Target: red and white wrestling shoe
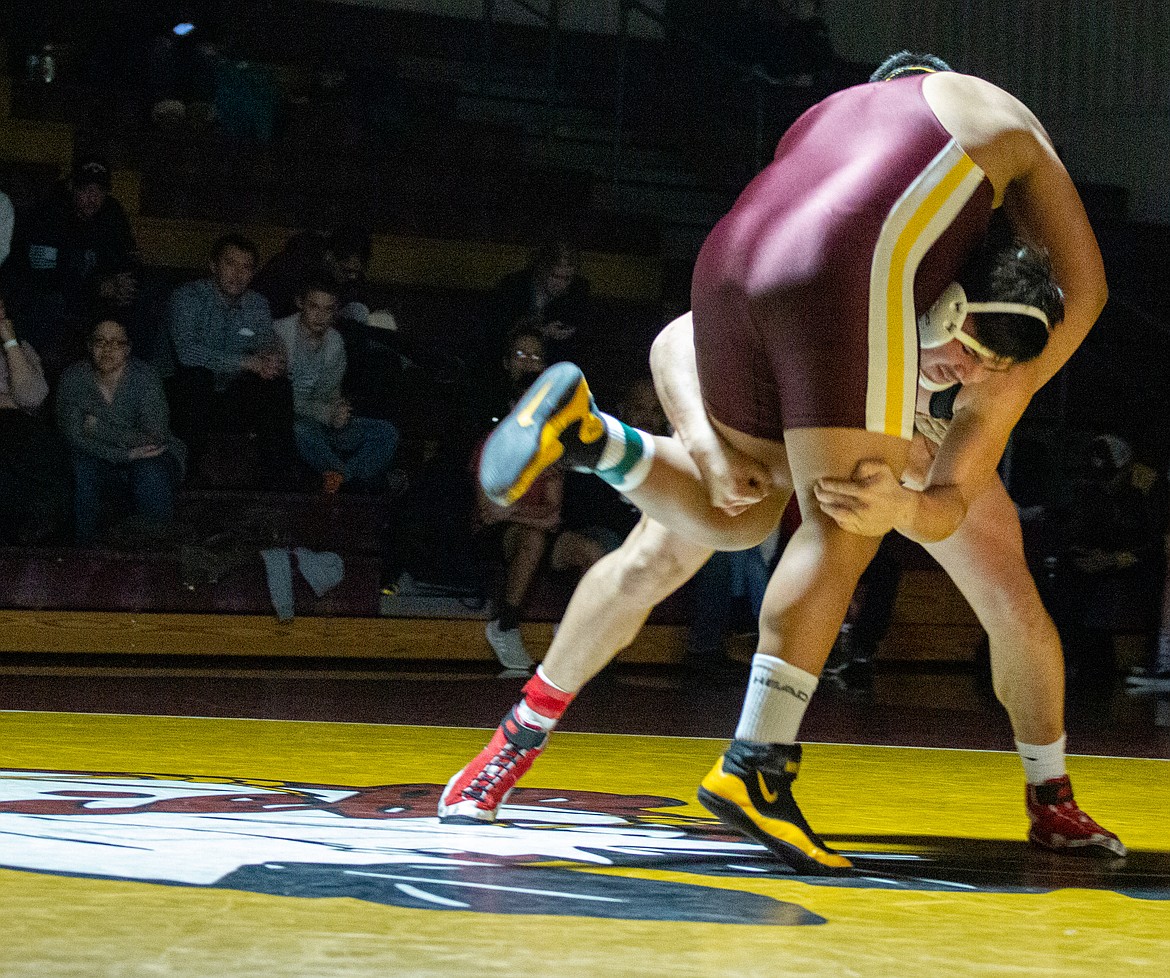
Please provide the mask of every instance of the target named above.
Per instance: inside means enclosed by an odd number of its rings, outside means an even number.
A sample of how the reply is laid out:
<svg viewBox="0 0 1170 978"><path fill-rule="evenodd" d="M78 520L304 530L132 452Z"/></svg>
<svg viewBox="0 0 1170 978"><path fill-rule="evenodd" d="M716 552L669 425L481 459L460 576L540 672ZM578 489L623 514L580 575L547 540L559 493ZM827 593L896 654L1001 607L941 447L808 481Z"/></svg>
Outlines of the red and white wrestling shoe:
<svg viewBox="0 0 1170 978"><path fill-rule="evenodd" d="M1052 851L1118 858L1126 857L1127 848L1116 835L1103 828L1079 808L1074 798L1069 777L1065 775L1026 788L1026 806L1031 826L1028 838L1033 844Z"/></svg>
<svg viewBox="0 0 1170 978"><path fill-rule="evenodd" d="M498 810L519 779L528 771L547 743L548 733L520 723L514 707L501 723L485 749L449 781L440 797L438 812L439 820L446 824L489 824L495 821Z"/></svg>

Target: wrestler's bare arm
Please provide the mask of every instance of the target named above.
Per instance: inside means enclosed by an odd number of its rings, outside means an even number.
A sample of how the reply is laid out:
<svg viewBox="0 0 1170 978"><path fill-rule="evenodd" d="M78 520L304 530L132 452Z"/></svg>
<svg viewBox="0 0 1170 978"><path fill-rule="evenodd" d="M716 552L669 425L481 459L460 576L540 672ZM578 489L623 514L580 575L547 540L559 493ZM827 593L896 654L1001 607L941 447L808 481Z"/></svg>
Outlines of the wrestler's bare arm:
<svg viewBox="0 0 1170 978"><path fill-rule="evenodd" d="M733 448L715 431L708 417L702 397L695 356L692 319L689 312L664 327L652 346L650 360L654 383L666 416L700 471L714 507L736 516L774 491L774 478L763 465Z"/></svg>
<svg viewBox="0 0 1170 978"><path fill-rule="evenodd" d="M991 484L1012 430L1030 397L1030 378L1020 366L964 388L956 401L954 417L923 478L921 472L913 479L898 479L887 467L871 461L860 462L850 480L821 480L814 489L822 508L847 530L873 537L894 530L917 542L928 544L948 538L964 520L970 503ZM911 458L922 457L922 453L912 453Z"/></svg>
<svg viewBox="0 0 1170 978"><path fill-rule="evenodd" d="M1031 394L1040 389L1072 355L1098 318L1108 296L1101 252L1075 187L1043 125L1023 103L998 87L977 77L941 72L924 81L924 93L938 119L989 178L1017 233L1048 250L1057 282L1064 292L1065 317L1055 328L1043 354L1025 368L1030 375Z"/></svg>

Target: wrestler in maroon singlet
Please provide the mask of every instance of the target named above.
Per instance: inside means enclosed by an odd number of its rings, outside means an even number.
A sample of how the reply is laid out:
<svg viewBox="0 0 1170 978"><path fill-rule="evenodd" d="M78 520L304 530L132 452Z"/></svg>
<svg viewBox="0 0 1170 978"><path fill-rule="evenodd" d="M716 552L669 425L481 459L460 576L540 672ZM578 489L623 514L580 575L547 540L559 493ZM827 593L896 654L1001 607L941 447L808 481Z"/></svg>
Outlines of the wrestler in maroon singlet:
<svg viewBox="0 0 1170 978"><path fill-rule="evenodd" d="M805 427L860 428L910 438L918 373L916 315L928 308L950 282L986 232L994 196L989 182L936 119L922 93L923 75L880 84L864 84L835 94L806 112L781 139L773 162L752 181L707 238L695 267L692 291L695 344L704 399L714 418L745 434L780 440L785 429Z"/></svg>

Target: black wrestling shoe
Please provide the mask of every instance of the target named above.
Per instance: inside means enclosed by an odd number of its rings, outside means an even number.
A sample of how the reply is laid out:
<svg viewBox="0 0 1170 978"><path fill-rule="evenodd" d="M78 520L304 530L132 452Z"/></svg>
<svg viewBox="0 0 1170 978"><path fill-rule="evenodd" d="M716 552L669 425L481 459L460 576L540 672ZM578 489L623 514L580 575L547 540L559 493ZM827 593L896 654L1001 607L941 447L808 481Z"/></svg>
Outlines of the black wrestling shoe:
<svg viewBox="0 0 1170 978"><path fill-rule="evenodd" d="M563 456L571 467L588 470L595 467L606 444L606 424L600 416L582 372L572 363L562 362L545 369L509 414L500 422L487 441L480 461L479 474L480 482L487 496L498 505L508 506L519 500L540 474Z"/></svg>
<svg viewBox="0 0 1170 978"><path fill-rule="evenodd" d="M755 744L736 740L703 780L698 791L699 802L728 826L764 845L783 862L801 875L830 875L849 870L852 865L848 859L826 846L809 826L792 795L791 786L798 773L802 752L801 745Z"/></svg>

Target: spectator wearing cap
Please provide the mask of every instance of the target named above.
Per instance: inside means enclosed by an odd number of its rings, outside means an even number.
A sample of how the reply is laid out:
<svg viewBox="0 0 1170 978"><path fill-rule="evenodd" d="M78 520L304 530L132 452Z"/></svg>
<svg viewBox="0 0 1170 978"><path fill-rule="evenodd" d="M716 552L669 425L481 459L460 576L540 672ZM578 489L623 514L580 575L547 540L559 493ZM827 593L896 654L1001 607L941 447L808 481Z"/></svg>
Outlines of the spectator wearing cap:
<svg viewBox="0 0 1170 978"><path fill-rule="evenodd" d="M333 492L341 488L378 492L389 488L389 475L399 438L398 430L388 420L356 416L350 401L342 396L342 382L347 364L345 347L335 327L339 308L338 290L332 279L322 278L305 282L297 299L298 313L276 321L274 327L284 344L294 396L296 445L302 459L320 475L324 492Z"/></svg>
<svg viewBox="0 0 1170 978"><path fill-rule="evenodd" d="M110 193L111 173L107 160L97 156L79 156L67 180L55 186L49 195L15 221L10 257L4 268L4 279L14 312L23 324L27 338L40 353L50 379L84 352L86 327L99 304L132 305L136 298L139 261L136 244L125 209Z"/></svg>
<svg viewBox="0 0 1170 978"><path fill-rule="evenodd" d="M232 232L217 240L210 251L210 276L179 286L171 295L167 317L167 343L157 365L168 380L174 431L188 446L192 473L206 453L212 431L231 431L255 436L260 457L261 479L266 489L291 489L296 481L296 454L293 432L293 399L284 347L274 331L267 301L250 287L257 266L258 248L248 239Z"/></svg>

